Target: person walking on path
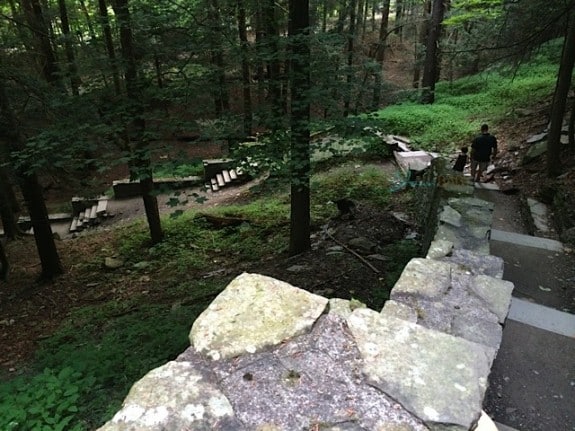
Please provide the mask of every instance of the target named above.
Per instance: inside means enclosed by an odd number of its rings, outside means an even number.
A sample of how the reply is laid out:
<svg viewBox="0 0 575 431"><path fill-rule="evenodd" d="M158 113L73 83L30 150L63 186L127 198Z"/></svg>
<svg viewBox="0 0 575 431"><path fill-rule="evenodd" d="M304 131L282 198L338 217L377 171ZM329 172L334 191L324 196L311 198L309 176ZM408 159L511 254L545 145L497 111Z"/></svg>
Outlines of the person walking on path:
<svg viewBox="0 0 575 431"><path fill-rule="evenodd" d="M489 133L489 128L487 124L483 124L481 127L481 134L474 138L471 148L471 175L474 182L479 182L483 173L487 168L490 160L494 160L497 153L497 141L496 137Z"/></svg>

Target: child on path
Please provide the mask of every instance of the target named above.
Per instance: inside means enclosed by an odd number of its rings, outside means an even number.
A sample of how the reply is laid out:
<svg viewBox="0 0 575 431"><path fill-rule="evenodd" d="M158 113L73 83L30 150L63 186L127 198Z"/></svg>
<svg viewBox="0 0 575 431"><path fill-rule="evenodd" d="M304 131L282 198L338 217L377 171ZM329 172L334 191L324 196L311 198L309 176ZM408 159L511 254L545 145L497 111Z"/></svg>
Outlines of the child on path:
<svg viewBox="0 0 575 431"><path fill-rule="evenodd" d="M467 163L468 155L467 157L468 149L465 145L464 147L462 147L453 167L453 171L463 172L464 168Z"/></svg>

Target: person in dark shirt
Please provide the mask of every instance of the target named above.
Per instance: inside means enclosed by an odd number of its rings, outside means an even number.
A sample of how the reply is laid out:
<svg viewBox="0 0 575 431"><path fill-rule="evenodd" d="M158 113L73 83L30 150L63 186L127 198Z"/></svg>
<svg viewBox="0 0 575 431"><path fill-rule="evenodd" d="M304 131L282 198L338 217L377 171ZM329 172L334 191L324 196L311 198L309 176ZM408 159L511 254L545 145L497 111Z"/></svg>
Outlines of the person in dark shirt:
<svg viewBox="0 0 575 431"><path fill-rule="evenodd" d="M490 161L494 159L497 153L497 138L489 133L489 128L487 124L483 124L481 127L481 134L474 138L471 148L471 175L474 182L479 182Z"/></svg>
<svg viewBox="0 0 575 431"><path fill-rule="evenodd" d="M460 153L457 158L453 167L453 170L460 172L463 172L465 166L467 162L468 157L467 152L468 154L468 147L462 147Z"/></svg>

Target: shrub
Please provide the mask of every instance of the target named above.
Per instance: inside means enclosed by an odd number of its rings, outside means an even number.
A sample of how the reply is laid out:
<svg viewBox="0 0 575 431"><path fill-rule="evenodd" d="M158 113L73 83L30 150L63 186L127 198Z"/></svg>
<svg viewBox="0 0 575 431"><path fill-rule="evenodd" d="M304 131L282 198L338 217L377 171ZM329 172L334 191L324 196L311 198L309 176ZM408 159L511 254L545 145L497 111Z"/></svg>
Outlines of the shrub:
<svg viewBox="0 0 575 431"><path fill-rule="evenodd" d="M389 196L389 179L384 171L373 166L364 167L366 166L354 164L347 164L342 167L334 169L328 172L315 175L311 182L312 204L317 205L345 197L353 199L364 200L368 200L378 205L383 206L387 204Z"/></svg>

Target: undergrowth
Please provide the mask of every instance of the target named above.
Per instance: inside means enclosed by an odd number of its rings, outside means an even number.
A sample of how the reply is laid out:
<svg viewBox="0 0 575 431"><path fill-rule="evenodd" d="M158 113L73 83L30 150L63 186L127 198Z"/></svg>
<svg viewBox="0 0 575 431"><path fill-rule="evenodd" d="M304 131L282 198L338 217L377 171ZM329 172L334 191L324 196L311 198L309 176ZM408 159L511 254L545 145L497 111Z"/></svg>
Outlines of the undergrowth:
<svg viewBox="0 0 575 431"><path fill-rule="evenodd" d="M122 400L133 383L149 370L173 359L189 346L188 334L194 320L223 287L221 283L199 283L197 287L191 284L179 287L181 291L188 291L184 306L180 301L173 301L166 304L149 304L143 299L124 302L113 301L97 307L87 307L76 310L64 325L51 337L40 344L33 366L29 373L18 377L0 386L0 429L13 431L44 430L70 430L77 431L94 429L119 409Z"/></svg>
<svg viewBox="0 0 575 431"><path fill-rule="evenodd" d="M561 51L552 42L529 62L518 68L494 68L476 75L465 77L451 82L442 81L437 84L435 102L431 105L421 105L415 102L407 102L389 107L369 115L380 122L379 128L387 133L408 136L417 148L441 152L450 152L463 143L469 143L474 135L477 134L482 123L490 123L496 126L491 129L497 134L496 124L515 115L515 108L520 107L527 108L552 95L555 87L557 72L557 53Z"/></svg>

